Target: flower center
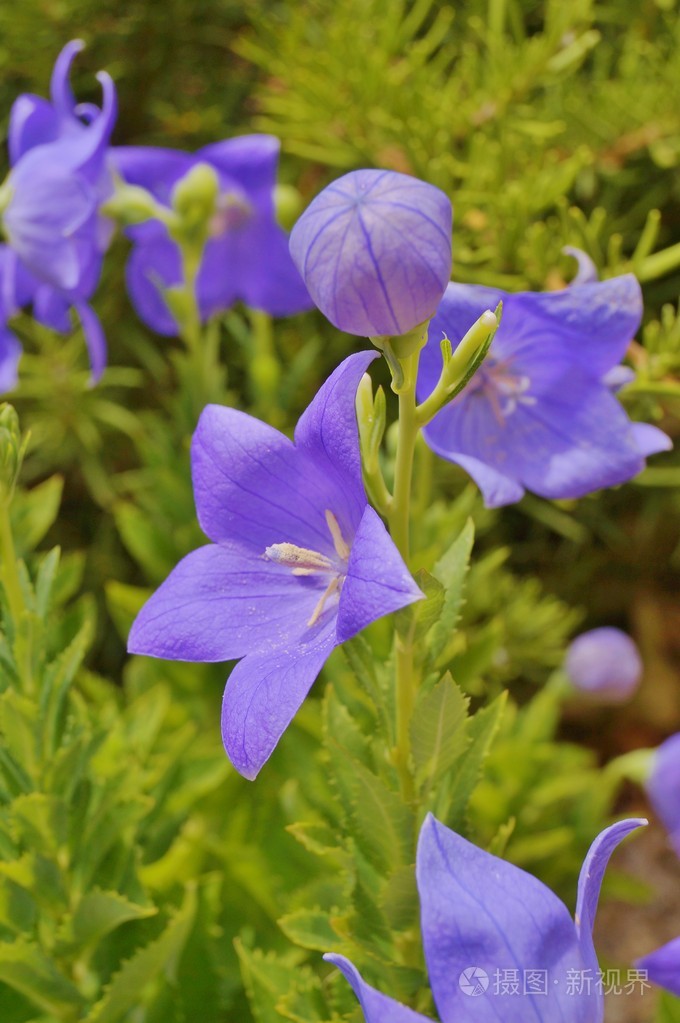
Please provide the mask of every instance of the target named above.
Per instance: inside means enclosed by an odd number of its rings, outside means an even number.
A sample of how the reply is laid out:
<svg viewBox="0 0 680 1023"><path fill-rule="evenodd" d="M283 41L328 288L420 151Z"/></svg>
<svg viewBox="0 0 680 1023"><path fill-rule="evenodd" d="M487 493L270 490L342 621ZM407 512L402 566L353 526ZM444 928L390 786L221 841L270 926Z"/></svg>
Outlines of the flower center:
<svg viewBox="0 0 680 1023"><path fill-rule="evenodd" d="M333 559L317 551L286 542L273 544L265 549L264 557L289 568L294 576L312 576L320 573L332 576L316 605L306 626L311 627L319 620L329 598L340 591L345 578L350 551L350 547L344 539L337 520L331 510L325 510L325 518L333 543L337 559Z"/></svg>
<svg viewBox="0 0 680 1023"><path fill-rule="evenodd" d="M536 398L528 394L532 380L526 375L513 371L510 358L503 360L489 357L471 382L471 393L480 392L490 403L495 417L502 427L505 423L506 418L514 413L519 405L530 406L536 404Z"/></svg>
<svg viewBox="0 0 680 1023"><path fill-rule="evenodd" d="M243 195L233 191L228 191L220 194L217 200L215 211L210 222L209 232L211 237L217 238L222 236L228 232L236 230L243 226L250 218L252 214L252 208Z"/></svg>

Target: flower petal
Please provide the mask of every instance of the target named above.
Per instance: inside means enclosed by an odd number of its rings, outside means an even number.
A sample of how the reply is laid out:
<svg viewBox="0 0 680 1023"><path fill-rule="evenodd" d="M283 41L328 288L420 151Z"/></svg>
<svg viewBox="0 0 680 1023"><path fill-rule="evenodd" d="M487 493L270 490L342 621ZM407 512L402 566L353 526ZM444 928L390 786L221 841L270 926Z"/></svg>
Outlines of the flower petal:
<svg viewBox="0 0 680 1023"><path fill-rule="evenodd" d="M373 621L423 598L423 594L412 577L382 521L373 508L367 505L352 544L347 573L340 596L337 625L337 638L339 643L351 638Z"/></svg>
<svg viewBox="0 0 680 1023"><path fill-rule="evenodd" d="M98 382L102 375L107 363L107 347L104 332L100 320L91 306L84 302L77 302L74 307L80 320L89 356L92 371L91 380L93 384Z"/></svg>
<svg viewBox="0 0 680 1023"><path fill-rule="evenodd" d="M670 437L657 427L651 424L634 422L631 427L632 434L636 445L641 455L645 457L664 451L671 450L674 445Z"/></svg>
<svg viewBox="0 0 680 1023"><path fill-rule="evenodd" d="M271 219L260 217L243 230L239 248L242 259L242 270L240 275L242 280L241 297L251 307L265 311L274 316L289 316L312 308L313 304L303 280L294 264L290 255L287 234Z"/></svg>
<svg viewBox="0 0 680 1023"><path fill-rule="evenodd" d="M224 695L222 711L222 737L227 754L236 769L247 779L254 779L275 748L280 738L299 708L335 644L335 616L308 629L305 639L289 647L276 649L269 652L249 654L237 664L228 680Z"/></svg>
<svg viewBox="0 0 680 1023"><path fill-rule="evenodd" d="M324 955L324 959L337 967L343 974L351 986L361 1005L366 1023L430 1023L429 1019L389 997L381 993L365 982L354 965L342 955L328 953Z"/></svg>
<svg viewBox="0 0 680 1023"><path fill-rule="evenodd" d="M357 528L366 504L366 498L363 482L358 430L355 407L357 390L360 380L370 364L379 356L375 351L365 351L350 356L341 363L324 383L300 418L295 430L295 443L298 450L303 451L314 461L319 473L338 493L336 500L342 497L340 509L344 508L354 530ZM327 505L339 519L338 508Z"/></svg>
<svg viewBox="0 0 680 1023"><path fill-rule="evenodd" d="M437 454L461 466L478 485L483 495L485 506L489 508L501 507L521 500L525 492L524 488L518 481L514 480L476 458L451 450L456 441L449 441L445 418L441 412L424 431L424 436L429 447Z"/></svg>
<svg viewBox="0 0 680 1023"><path fill-rule="evenodd" d="M649 981L680 997L680 936L660 948L637 960L635 965L638 969L645 970Z"/></svg>
<svg viewBox="0 0 680 1023"><path fill-rule="evenodd" d="M572 256L576 260L578 268L576 274L570 283L570 286L593 283L599 281L599 274L596 265L588 254L584 251L574 246L564 246L562 252L566 255Z"/></svg>
<svg viewBox="0 0 680 1023"><path fill-rule="evenodd" d="M428 815L422 827L418 847L416 872L421 904L421 928L432 991L443 1023L471 1018L470 997L459 985L462 972L472 967L485 971L491 983L484 994L474 999L474 1019L483 1023L529 1023L533 1021L558 1020L562 1023L602 1023L595 994L575 995L568 987L569 971L583 969L575 928L566 907L546 886L524 871L477 848ZM516 970L522 985L524 970L546 971L546 993L515 995L496 992L491 984L497 970Z"/></svg>
<svg viewBox="0 0 680 1023"><path fill-rule="evenodd" d="M178 336L178 326L167 305L162 293L162 289L179 284L181 280L181 266L179 253L176 245L163 234L158 233L137 245L133 245L126 268L126 281L130 297L136 311L145 324L157 333L166 336Z"/></svg>
<svg viewBox="0 0 680 1023"><path fill-rule="evenodd" d="M75 109L75 100L70 85L70 75L72 63L75 58L85 47L84 41L76 38L65 45L56 59L51 78L50 89L52 104L61 117L66 118L72 117Z"/></svg>
<svg viewBox="0 0 680 1023"><path fill-rule="evenodd" d="M33 301L33 315L38 322L59 333L64 334L71 333L72 325L69 313L71 305L69 300L63 292L49 285L41 285L37 288Z"/></svg>
<svg viewBox="0 0 680 1023"><path fill-rule="evenodd" d="M0 394L14 389L18 381L18 366L23 350L22 345L13 333L4 325L0 329Z"/></svg>
<svg viewBox="0 0 680 1023"><path fill-rule="evenodd" d="M263 134L251 134L221 141L202 148L196 154L196 159L208 162L223 174L239 183L248 193L261 190L268 194L273 205L273 191L275 187L280 146L279 140L274 136Z"/></svg>
<svg viewBox="0 0 680 1023"><path fill-rule="evenodd" d="M23 94L17 98L11 109L8 136L10 163L12 167L28 150L57 138L59 130L58 116L49 102L41 97L30 94Z"/></svg>
<svg viewBox="0 0 680 1023"><path fill-rule="evenodd" d="M352 532L345 508L345 496L341 489L341 478L327 479L323 473L332 471L333 460L318 464L304 451L298 451L288 438L263 422L235 409L210 404L202 412L192 443L192 474L199 524L208 537L215 542L236 543L260 556L272 544L291 543L335 558L335 551L325 516L326 508L334 513L344 537L351 538Z"/></svg>
<svg viewBox="0 0 680 1023"><path fill-rule="evenodd" d="M215 662L240 658L256 647L261 652L288 645L302 634L319 598L319 587L311 580L294 577L288 568L234 548L207 545L187 555L146 603L133 623L128 642L129 652L176 660Z"/></svg>
<svg viewBox="0 0 680 1023"><path fill-rule="evenodd" d="M610 857L623 838L638 828L647 824L645 819L640 818L620 821L606 829L594 840L584 861L580 874L575 918L580 947L587 968L597 970L597 958L594 947L592 933L602 882Z"/></svg>
<svg viewBox="0 0 680 1023"><path fill-rule="evenodd" d="M651 774L646 783L646 790L655 812L668 832L673 846L680 857L680 733L676 733L664 741L653 754Z"/></svg>
<svg viewBox="0 0 680 1023"><path fill-rule="evenodd" d="M508 412L486 397L484 388L465 392L436 416L424 433L428 442L439 454L461 463L460 454L474 458L519 484L547 498L577 498L598 489L622 483L635 476L645 465L624 409L605 387L587 376L579 366L564 367L564 360L557 355L552 359L542 358L523 365L530 388Z"/></svg>

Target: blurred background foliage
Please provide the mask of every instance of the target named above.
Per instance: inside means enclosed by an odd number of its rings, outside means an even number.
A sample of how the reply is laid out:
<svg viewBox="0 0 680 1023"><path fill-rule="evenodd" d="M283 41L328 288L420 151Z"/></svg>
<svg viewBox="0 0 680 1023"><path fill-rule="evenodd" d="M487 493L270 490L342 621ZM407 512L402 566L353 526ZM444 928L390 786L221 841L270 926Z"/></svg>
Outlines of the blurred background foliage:
<svg viewBox="0 0 680 1023"><path fill-rule="evenodd" d="M38 689L22 694L13 651L2 652L1 729L6 736L10 713L39 731L39 693L69 661L46 749L39 733L1 765L10 779L0 793L2 856L17 864L0 877L0 999L3 1021L54 1020L188 1021L198 998L204 1020L321 1021L361 1018L343 983L320 978L319 951L333 946L370 962L368 977L409 997L423 982L413 889L405 879L414 827L395 810L400 846L388 864L383 847L354 847L356 761L365 784L389 804L392 783L370 738L376 723L339 653L316 692L254 789L225 766L216 725L225 669L124 658L125 636L137 608L184 554L200 543L189 478L189 439L206 401L229 402L288 430L320 382L356 344L314 315L273 323L238 307L219 323L220 371L202 379L176 341L155 337L138 324L124 292L125 241L117 240L96 303L108 334L111 363L99 388L89 390L81 337L63 341L24 318L17 326L27 347L13 401L31 440L13 510L16 546L29 567L25 580ZM282 141L282 182L297 186L305 203L333 176L367 164L415 174L445 189L454 203L454 277L511 289L563 287L576 271L565 245L585 249L605 277L633 269L643 284L646 322L628 354L638 378L621 395L630 413L680 435L680 20L677 0L469 0L449 4L440 0L172 0L164 5L140 0L27 0L0 6L0 125L19 91L46 92L54 56L67 40L81 35L89 45L75 66L74 86L84 100L96 96L93 72L103 67L116 79L121 109L115 142L191 148L252 130L272 132ZM469 799L448 820L548 881L569 901L587 844L610 810L641 809L639 792L616 793L596 774L598 763L680 729L680 457L664 454L631 485L577 502L548 502L531 496L503 512L487 512L461 472L420 452L417 469L422 521L416 540L419 562L429 568L472 518L477 541L446 663L461 691L459 753L471 766ZM571 703L556 735L551 713L528 713L576 629L599 624L617 624L635 635L646 661L645 683L632 705L612 713ZM30 850L37 833L46 844L44 870L59 874L59 899L39 891L35 906L22 895L35 881ZM116 838L85 877L80 866L88 832L107 816ZM74 809L58 824L55 752L70 764ZM3 949L25 945L30 983L11 987ZM510 686L514 700L501 716L466 715ZM101 932L77 932L85 899L97 900ZM375 657L388 653L379 624L366 636ZM11 612L5 606L3 631L10 649L17 640ZM134 1006L116 998L138 976ZM334 788L321 783L331 762L339 778ZM192 976L204 986L173 997Z"/></svg>

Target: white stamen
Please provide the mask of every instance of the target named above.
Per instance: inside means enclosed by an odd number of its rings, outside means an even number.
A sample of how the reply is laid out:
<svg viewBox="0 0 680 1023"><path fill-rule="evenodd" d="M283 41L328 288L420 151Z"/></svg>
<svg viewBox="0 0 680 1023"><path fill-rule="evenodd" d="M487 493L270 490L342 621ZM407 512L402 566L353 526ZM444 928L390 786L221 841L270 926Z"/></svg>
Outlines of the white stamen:
<svg viewBox="0 0 680 1023"><path fill-rule="evenodd" d="M307 623L307 627L313 626L319 619L324 609L327 599L339 589L339 579L336 575L329 583L326 589L319 599L311 617Z"/></svg>
<svg viewBox="0 0 680 1023"><path fill-rule="evenodd" d="M294 575L309 575L319 571L332 571L334 567L330 559L316 551L300 547L291 543L285 542L272 545L265 549L265 557L269 559L292 569Z"/></svg>
<svg viewBox="0 0 680 1023"><path fill-rule="evenodd" d="M325 515L326 521L333 540L336 552L341 559L346 562L350 554L350 548L343 537L337 519L330 510L326 510Z"/></svg>

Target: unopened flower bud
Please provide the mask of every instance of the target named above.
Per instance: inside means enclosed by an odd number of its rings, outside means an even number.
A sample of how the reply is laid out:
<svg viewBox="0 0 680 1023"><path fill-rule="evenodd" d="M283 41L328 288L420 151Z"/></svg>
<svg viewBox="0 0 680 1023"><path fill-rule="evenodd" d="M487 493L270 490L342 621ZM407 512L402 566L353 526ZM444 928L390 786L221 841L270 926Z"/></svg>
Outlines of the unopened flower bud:
<svg viewBox="0 0 680 1023"><path fill-rule="evenodd" d="M335 326L350 333L370 338L402 336L433 316L450 279L452 211L448 197L436 187L409 176L386 170L358 170L345 175L324 189L305 211L293 229L290 241L291 255L315 303Z"/></svg>
<svg viewBox="0 0 680 1023"><path fill-rule="evenodd" d="M616 628L604 627L585 632L574 640L567 651L565 670L573 686L582 693L606 702L623 702L631 697L639 685L643 669L641 658L636 645L630 637Z"/></svg>
<svg viewBox="0 0 680 1023"><path fill-rule="evenodd" d="M196 163L176 185L172 194L172 207L182 222L183 231L193 232L200 229L206 230L216 210L220 186L217 173L213 167L206 163Z"/></svg>

